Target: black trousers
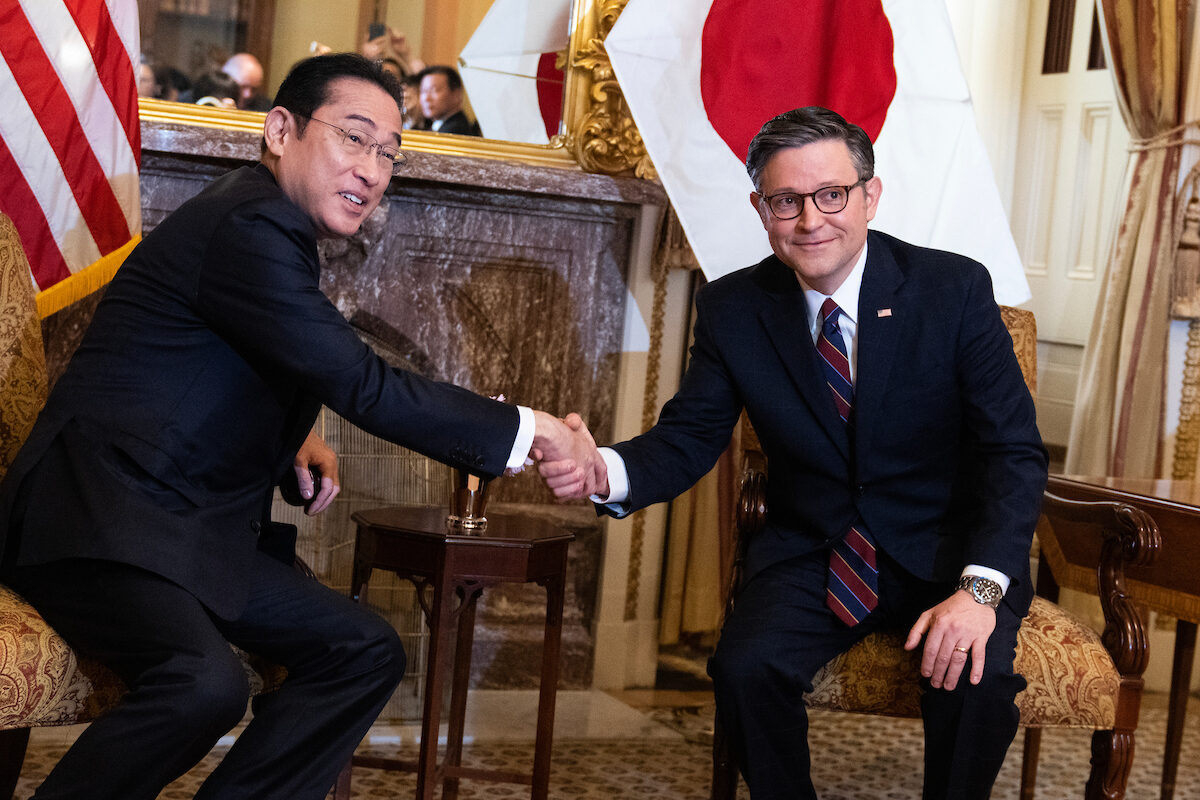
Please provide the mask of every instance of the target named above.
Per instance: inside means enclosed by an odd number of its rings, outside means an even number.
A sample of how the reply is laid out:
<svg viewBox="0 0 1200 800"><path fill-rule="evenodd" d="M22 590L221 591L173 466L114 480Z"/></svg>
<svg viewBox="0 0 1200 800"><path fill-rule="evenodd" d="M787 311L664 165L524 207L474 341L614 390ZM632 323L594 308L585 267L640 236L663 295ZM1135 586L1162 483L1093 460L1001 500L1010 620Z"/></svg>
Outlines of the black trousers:
<svg viewBox="0 0 1200 800"><path fill-rule="evenodd" d="M110 666L129 688L119 705L88 726L33 796L39 799L153 800L167 784L193 767L246 713L249 689L242 663L230 648L230 642L288 668L288 676L279 690L255 698L253 719L195 797L205 800L263 799L296 800L324 798L344 765L403 676L406 658L395 630L384 619L273 558L260 554L250 601L238 620L224 620L213 615L189 593L159 576L134 567L104 561L74 560L9 570L8 580L74 648Z"/></svg>
<svg viewBox="0 0 1200 800"><path fill-rule="evenodd" d="M825 591L828 553L819 552L767 567L743 586L709 665L719 715L754 800L817 800L810 774L807 715L801 694L812 689L812 678L820 667L874 630L886 627L908 630L922 612L947 598L954 585L916 580L880 551L880 605L858 626L847 628L825 605ZM997 612L997 626L987 645L984 678L978 685L971 685L965 670L955 690L934 689L923 680L922 712L925 731L925 796L926 800L987 799L1020 722L1014 699L1026 682L1012 672L1017 631L1026 608L1013 609L1004 601Z"/></svg>

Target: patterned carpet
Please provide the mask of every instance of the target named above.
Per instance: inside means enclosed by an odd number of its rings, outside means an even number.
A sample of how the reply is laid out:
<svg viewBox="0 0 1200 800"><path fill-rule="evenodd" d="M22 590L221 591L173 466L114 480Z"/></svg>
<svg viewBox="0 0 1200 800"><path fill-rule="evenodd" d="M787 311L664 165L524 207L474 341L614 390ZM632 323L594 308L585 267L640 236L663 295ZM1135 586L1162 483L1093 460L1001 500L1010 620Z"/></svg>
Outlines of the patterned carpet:
<svg viewBox="0 0 1200 800"><path fill-rule="evenodd" d="M710 753L704 734L711 720L711 708L656 710L654 717L681 732L680 738L626 741L582 740L556 741L550 795L557 800L612 800L622 798L655 798L659 800L703 800L708 797ZM920 797L921 734L919 721L815 712L811 720L814 781L823 800L907 800ZM1082 796L1088 769L1090 733L1085 731L1058 731L1045 734L1039 764L1038 797L1053 800ZM1139 728L1138 750L1127 795L1130 800L1158 798L1166 711L1144 707ZM356 768L353 781L354 797L360 800L411 796L416 786L413 775ZM1179 800L1200 800L1200 713L1189 714L1175 797ZM527 770L532 760L532 746L524 743L482 743L466 748L465 763L492 768ZM63 751L61 746L31 746L15 799L25 800ZM459 797L464 800L528 797L528 787L463 780ZM220 757L216 750L204 762L161 794L162 800L188 799ZM1002 771L992 798L1007 800L1019 796L1020 737ZM359 752L393 757L397 751L376 748ZM401 748L401 757L415 758L414 748ZM749 798L743 786L738 799Z"/></svg>

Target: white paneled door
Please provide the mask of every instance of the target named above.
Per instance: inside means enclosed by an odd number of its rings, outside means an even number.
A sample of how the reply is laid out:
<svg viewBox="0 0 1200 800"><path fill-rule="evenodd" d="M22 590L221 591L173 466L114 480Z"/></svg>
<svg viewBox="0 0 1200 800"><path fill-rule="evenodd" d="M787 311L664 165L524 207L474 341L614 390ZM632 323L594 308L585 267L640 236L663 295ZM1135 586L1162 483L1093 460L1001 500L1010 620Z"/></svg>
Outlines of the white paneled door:
<svg viewBox="0 0 1200 800"><path fill-rule="evenodd" d="M1031 306L1037 317L1040 341L1081 346L1086 342L1101 284L1127 157L1129 136L1120 115L1110 72L1095 60L1095 4L1086 0L1033 0L1022 98L1021 127L1013 195L1011 222L1033 294ZM1048 35L1059 42L1059 46L1043 47ZM1061 15L1056 26L1051 12Z"/></svg>

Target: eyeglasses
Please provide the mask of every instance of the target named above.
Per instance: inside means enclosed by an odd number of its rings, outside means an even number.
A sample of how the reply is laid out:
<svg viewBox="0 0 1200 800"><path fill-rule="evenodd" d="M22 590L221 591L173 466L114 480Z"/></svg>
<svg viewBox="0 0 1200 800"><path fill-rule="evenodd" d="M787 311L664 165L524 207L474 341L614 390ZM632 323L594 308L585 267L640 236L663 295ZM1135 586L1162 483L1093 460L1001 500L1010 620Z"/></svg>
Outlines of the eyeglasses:
<svg viewBox="0 0 1200 800"><path fill-rule="evenodd" d="M338 133L340 142L344 150L358 155L374 153L393 175L398 174L400 170L407 162L406 156L398 149L394 147L383 145L370 135L360 130L352 128L346 129L307 115L299 114L297 116L305 116L310 120L318 122L331 128Z"/></svg>
<svg viewBox="0 0 1200 800"><path fill-rule="evenodd" d="M810 193L801 193L785 192L762 197L775 217L781 220L789 220L799 217L803 210L805 198L811 198L817 209L826 214L834 214L842 211L847 207L850 191L859 186L865 184L866 180L860 180L854 184L843 186L827 186Z"/></svg>

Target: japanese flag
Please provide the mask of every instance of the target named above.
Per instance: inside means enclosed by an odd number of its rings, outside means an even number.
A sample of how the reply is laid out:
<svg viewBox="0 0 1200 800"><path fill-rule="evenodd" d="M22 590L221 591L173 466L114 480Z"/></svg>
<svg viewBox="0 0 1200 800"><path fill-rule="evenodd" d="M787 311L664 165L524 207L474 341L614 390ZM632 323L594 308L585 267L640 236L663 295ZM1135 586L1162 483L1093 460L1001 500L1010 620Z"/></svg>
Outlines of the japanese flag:
<svg viewBox="0 0 1200 800"><path fill-rule="evenodd" d="M1013 305L1029 300L1030 293L977 126L943 0L631 0L605 42L613 68L652 158L706 276L711 279L758 261L771 252L760 220L747 199L753 188L743 166L749 141L765 121L789 109L813 104L831 108L865 129L875 144L876 170L884 189L873 226L913 243L961 253L982 262L992 274L997 302Z"/></svg>
<svg viewBox="0 0 1200 800"><path fill-rule="evenodd" d="M570 0L496 0L460 54L461 75L473 110L484 133L489 138L545 144L559 132L564 88L563 73L556 65L556 53L567 48L570 14Z"/></svg>

